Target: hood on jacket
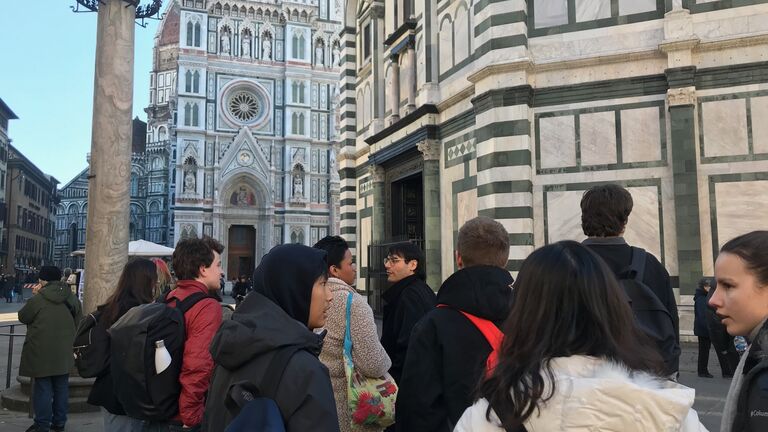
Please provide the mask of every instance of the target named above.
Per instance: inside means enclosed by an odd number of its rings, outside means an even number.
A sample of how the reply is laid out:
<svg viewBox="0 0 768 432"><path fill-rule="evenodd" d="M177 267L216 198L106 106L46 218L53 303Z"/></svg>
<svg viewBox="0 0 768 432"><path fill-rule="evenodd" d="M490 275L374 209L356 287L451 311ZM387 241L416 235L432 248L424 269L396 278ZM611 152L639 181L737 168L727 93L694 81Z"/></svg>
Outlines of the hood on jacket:
<svg viewBox="0 0 768 432"><path fill-rule="evenodd" d="M64 303L72 293L70 286L63 282L59 281L51 281L39 290L38 295L40 295L47 300L57 304Z"/></svg>
<svg viewBox="0 0 768 432"><path fill-rule="evenodd" d="M265 255L253 275L253 291L259 293L273 302L294 319L305 325L308 323L313 285L319 276L327 274L326 253L325 251L297 244L286 244L274 247ZM249 303L247 298L244 303Z"/></svg>
<svg viewBox="0 0 768 432"><path fill-rule="evenodd" d="M444 304L471 314L493 321L502 321L507 318L511 304L513 279L507 270L493 266L474 266L459 270L445 280L437 294L437 304Z"/></svg>
<svg viewBox="0 0 768 432"><path fill-rule="evenodd" d="M212 341L210 351L215 362L228 370L236 370L254 358L279 348L290 346L299 346L317 355L321 352L323 336L313 333L304 325L291 317L273 302L259 293L250 293L236 310L231 319L224 321Z"/></svg>

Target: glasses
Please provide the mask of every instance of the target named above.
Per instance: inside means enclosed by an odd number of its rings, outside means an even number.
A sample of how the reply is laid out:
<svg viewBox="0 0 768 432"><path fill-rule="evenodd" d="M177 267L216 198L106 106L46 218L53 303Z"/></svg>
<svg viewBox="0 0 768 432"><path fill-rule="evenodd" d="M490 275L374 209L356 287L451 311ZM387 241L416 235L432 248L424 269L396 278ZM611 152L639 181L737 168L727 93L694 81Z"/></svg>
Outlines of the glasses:
<svg viewBox="0 0 768 432"><path fill-rule="evenodd" d="M394 264L400 261L403 261L403 259L398 257L385 257L383 261L384 265L390 264Z"/></svg>

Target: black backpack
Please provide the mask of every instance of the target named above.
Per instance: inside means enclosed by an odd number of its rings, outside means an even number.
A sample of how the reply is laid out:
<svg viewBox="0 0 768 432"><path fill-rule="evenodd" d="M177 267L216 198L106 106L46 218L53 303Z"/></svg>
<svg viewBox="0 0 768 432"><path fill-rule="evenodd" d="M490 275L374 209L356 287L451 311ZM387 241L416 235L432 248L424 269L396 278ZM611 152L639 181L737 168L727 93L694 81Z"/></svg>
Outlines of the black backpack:
<svg viewBox="0 0 768 432"><path fill-rule="evenodd" d="M280 350L271 360L261 381L258 385L251 381L239 381L231 384L225 396L225 406L232 420L227 426L224 432L285 432L286 430L282 413L274 399L277 393L281 379L291 357L302 348L295 346L290 346Z"/></svg>
<svg viewBox="0 0 768 432"><path fill-rule="evenodd" d="M111 364L110 369L117 398L128 416L138 419L152 421L165 421L174 417L178 412L178 404L181 387L179 379L186 336L184 314L198 302L212 296L202 293L195 293L171 306L167 304L168 300L133 307L108 329L111 337ZM155 341L162 341L171 356L171 365L158 375L155 368Z"/></svg>
<svg viewBox="0 0 768 432"><path fill-rule="evenodd" d="M73 346L73 352L75 359L75 365L80 376L84 378L88 378L99 377L109 371L110 361L110 338L106 328L99 321L101 316L101 312L97 310L84 318L79 324Z"/></svg>
<svg viewBox="0 0 768 432"><path fill-rule="evenodd" d="M666 372L670 375L678 370L680 350L672 316L666 307L657 296L643 281L647 253L643 248L632 247L632 255L630 267L622 273L619 281L627 295L638 326L656 345L664 361Z"/></svg>

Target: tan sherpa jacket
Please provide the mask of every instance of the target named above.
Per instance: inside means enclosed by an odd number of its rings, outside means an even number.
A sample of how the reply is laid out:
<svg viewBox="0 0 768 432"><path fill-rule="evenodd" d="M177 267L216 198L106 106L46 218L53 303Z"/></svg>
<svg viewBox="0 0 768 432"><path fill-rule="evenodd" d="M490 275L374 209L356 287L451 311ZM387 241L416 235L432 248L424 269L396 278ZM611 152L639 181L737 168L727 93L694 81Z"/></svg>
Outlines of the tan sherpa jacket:
<svg viewBox="0 0 768 432"><path fill-rule="evenodd" d="M327 284L332 292L333 296L326 323L327 333L319 359L329 370L336 403L341 432L362 431L381 431L381 428L352 428L350 415L347 405L347 386L343 361L343 346L345 330L346 305L348 293L353 293L353 299L351 311L351 334L353 346L352 355L355 366L361 373L371 377L381 377L391 368L391 361L386 352L380 343L372 311L365 298L357 293L354 288L337 278L329 278Z"/></svg>

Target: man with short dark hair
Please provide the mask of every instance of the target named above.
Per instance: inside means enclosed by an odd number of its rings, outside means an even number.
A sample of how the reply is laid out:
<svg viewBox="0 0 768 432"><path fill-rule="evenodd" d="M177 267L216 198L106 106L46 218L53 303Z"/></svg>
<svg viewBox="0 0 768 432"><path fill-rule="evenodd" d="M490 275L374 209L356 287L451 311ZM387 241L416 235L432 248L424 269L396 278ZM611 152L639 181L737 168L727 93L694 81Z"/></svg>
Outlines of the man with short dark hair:
<svg viewBox="0 0 768 432"><path fill-rule="evenodd" d="M68 285L60 280L62 276L60 269L54 266L42 266L39 273L39 284L33 288L33 295L18 313L19 322L27 325L27 333L22 351L19 375L34 378L32 401L35 415L34 424L28 428L26 432L64 431L67 418L69 372L74 364L72 348L77 326L82 317L81 304L71 291Z"/></svg>
<svg viewBox="0 0 768 432"><path fill-rule="evenodd" d="M466 222L459 230L455 258L458 270L443 283L437 295L438 308L433 309L417 324L412 333L403 371L396 405L397 431L452 431L465 409L472 405L475 386L483 375L488 357L492 350L490 343L466 314L487 321L500 328L510 309L513 278L505 268L509 257L509 234L500 223L486 217L477 217Z"/></svg>
<svg viewBox="0 0 768 432"><path fill-rule="evenodd" d="M583 243L602 258L618 278L625 276L632 262L633 249L623 238L630 213L633 208L633 200L631 194L624 188L615 184L607 184L592 187L584 193L580 204L582 213L581 219L583 232L588 237ZM679 319L675 297L668 272L655 256L647 252L643 274L642 283L651 289L670 314L677 339L676 355L670 354L664 358L669 375L674 375L679 369Z"/></svg>
<svg viewBox="0 0 768 432"><path fill-rule="evenodd" d="M401 242L389 247L387 257L383 260L389 281L392 285L381 295L384 302L381 343L392 361L392 365L389 371L395 381L399 382L412 329L419 320L430 310L435 306L436 298L435 293L425 282L426 275L424 254L418 246L410 242Z"/></svg>
<svg viewBox="0 0 768 432"><path fill-rule="evenodd" d="M185 328L186 334L180 378L181 392L179 399L179 414L175 421L183 424L184 429L197 430L202 421L205 399L214 365L209 349L212 340L222 321L222 308L217 300L212 297L201 300L189 309L185 315ZM224 249L223 245L213 238L205 236L201 238L184 239L177 243L172 258L172 265L178 280L175 289L169 292L166 297L171 305L181 301L193 294L200 292L206 294L220 291L221 260L220 255Z"/></svg>

